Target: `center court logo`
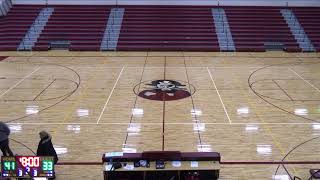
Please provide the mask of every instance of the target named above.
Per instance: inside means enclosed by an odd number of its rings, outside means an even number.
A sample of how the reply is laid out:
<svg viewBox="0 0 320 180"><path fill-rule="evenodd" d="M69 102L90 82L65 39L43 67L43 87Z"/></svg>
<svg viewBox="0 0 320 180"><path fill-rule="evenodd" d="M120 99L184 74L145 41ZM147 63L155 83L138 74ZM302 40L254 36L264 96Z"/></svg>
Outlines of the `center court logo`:
<svg viewBox="0 0 320 180"><path fill-rule="evenodd" d="M155 80L151 81L146 81L139 84L135 86L134 90L135 94L139 96L140 97L151 100L164 101L168 101L177 100L189 97L190 96L195 93L195 88L193 85L186 83L188 82L169 80Z"/></svg>

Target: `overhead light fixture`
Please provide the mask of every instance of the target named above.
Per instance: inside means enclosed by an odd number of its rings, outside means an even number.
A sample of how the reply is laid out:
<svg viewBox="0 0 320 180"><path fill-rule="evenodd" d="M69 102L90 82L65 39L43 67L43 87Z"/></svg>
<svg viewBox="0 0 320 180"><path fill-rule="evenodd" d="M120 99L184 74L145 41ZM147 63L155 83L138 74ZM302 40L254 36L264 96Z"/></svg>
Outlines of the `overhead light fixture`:
<svg viewBox="0 0 320 180"><path fill-rule="evenodd" d="M62 154L66 154L68 151L68 149L60 146L54 146L54 148L56 152L58 155Z"/></svg>
<svg viewBox="0 0 320 180"><path fill-rule="evenodd" d="M271 155L272 153L272 146L270 145L257 145L257 146L256 150L258 154L263 155Z"/></svg>
<svg viewBox="0 0 320 180"><path fill-rule="evenodd" d="M22 125L18 123L19 124L9 124L8 126L12 134L13 133L18 133L22 132Z"/></svg>
<svg viewBox="0 0 320 180"><path fill-rule="evenodd" d="M133 108L132 111L132 115L135 117L143 117L144 112L143 109L139 108Z"/></svg>
<svg viewBox="0 0 320 180"><path fill-rule="evenodd" d="M212 150L211 145L207 144L198 144L197 147L198 152L212 152Z"/></svg>
<svg viewBox="0 0 320 180"><path fill-rule="evenodd" d="M84 109L80 108L81 109L77 109L77 116L80 117L88 117L89 115L89 110L88 109Z"/></svg>
<svg viewBox="0 0 320 180"><path fill-rule="evenodd" d="M130 123L128 129L127 127L127 132L130 133L139 133L141 130L141 124L139 123Z"/></svg>
<svg viewBox="0 0 320 180"><path fill-rule="evenodd" d="M255 132L259 130L259 126L255 124L247 124L245 128L246 131L249 132Z"/></svg>
<svg viewBox="0 0 320 180"><path fill-rule="evenodd" d="M304 108L298 108L294 110L294 114L302 116L304 116L308 115L308 110Z"/></svg>
<svg viewBox="0 0 320 180"><path fill-rule="evenodd" d="M205 131L205 123L193 123L193 129L197 134L198 131L203 132Z"/></svg>
<svg viewBox="0 0 320 180"><path fill-rule="evenodd" d="M199 109L191 109L191 111L190 112L192 116L201 116L202 115L202 111Z"/></svg>
<svg viewBox="0 0 320 180"><path fill-rule="evenodd" d="M80 133L81 129L80 125L68 125L67 128L67 130L72 131L77 134Z"/></svg>
<svg viewBox="0 0 320 180"><path fill-rule="evenodd" d="M237 114L240 115L245 115L249 114L249 107L242 107L237 109Z"/></svg>
<svg viewBox="0 0 320 180"><path fill-rule="evenodd" d="M313 123L312 126L313 129L316 130L320 130L320 123Z"/></svg>
<svg viewBox="0 0 320 180"><path fill-rule="evenodd" d="M136 148L133 148L125 147L123 148L122 149L123 153L136 153L137 152Z"/></svg>
<svg viewBox="0 0 320 180"><path fill-rule="evenodd" d="M287 175L273 175L272 178L272 180L290 180L289 176Z"/></svg>
<svg viewBox="0 0 320 180"><path fill-rule="evenodd" d="M122 152L125 153L136 153L137 151L136 147L135 149L136 146L131 144L123 144Z"/></svg>
<svg viewBox="0 0 320 180"><path fill-rule="evenodd" d="M39 107L37 106L27 106L26 109L26 113L27 115L36 114L39 112Z"/></svg>

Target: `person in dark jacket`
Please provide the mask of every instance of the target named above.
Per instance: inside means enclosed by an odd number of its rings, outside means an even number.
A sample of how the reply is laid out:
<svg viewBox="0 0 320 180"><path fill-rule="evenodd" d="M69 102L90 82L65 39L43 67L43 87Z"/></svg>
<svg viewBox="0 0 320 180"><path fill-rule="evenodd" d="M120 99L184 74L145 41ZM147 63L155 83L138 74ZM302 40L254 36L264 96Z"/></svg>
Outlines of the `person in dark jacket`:
<svg viewBox="0 0 320 180"><path fill-rule="evenodd" d="M6 124L4 122L0 121L0 148L3 154L3 156L8 156L6 155L13 156L14 156L12 151L11 150L9 146L9 141L8 137L10 134L10 130Z"/></svg>
<svg viewBox="0 0 320 180"><path fill-rule="evenodd" d="M52 138L49 133L48 133L45 131L41 131L39 134L41 139L38 145L37 154L37 156L53 156L54 158L54 163L55 165L58 161L58 157L56 152L54 148L51 140Z"/></svg>

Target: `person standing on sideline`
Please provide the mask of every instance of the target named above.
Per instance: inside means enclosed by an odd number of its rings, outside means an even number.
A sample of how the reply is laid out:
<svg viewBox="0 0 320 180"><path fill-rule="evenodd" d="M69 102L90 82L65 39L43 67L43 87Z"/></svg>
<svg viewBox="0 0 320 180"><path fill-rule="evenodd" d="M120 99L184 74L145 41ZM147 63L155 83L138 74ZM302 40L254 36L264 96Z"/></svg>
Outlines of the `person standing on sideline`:
<svg viewBox="0 0 320 180"><path fill-rule="evenodd" d="M0 121L0 148L3 154L3 156L8 156L6 155L13 156L14 156L12 151L11 150L9 146L9 141L8 137L10 134L10 130L6 124L4 122Z"/></svg>
<svg viewBox="0 0 320 180"><path fill-rule="evenodd" d="M54 158L54 163L55 165L58 161L58 157L56 152L53 146L51 139L52 139L51 135L47 132L46 131L42 131L39 133L40 137L40 141L38 145L37 154L37 156L53 156Z"/></svg>

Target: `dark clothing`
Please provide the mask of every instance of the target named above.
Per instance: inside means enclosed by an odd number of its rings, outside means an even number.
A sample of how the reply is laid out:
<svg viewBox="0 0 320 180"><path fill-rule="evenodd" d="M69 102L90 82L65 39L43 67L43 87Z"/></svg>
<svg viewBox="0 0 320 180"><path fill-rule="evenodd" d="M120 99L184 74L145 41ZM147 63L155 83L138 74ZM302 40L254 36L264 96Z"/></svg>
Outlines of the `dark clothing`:
<svg viewBox="0 0 320 180"><path fill-rule="evenodd" d="M58 161L58 157L51 141L51 138L48 137L48 138L41 139L38 146L37 152L37 156L53 156L54 158L54 163L55 165Z"/></svg>
<svg viewBox="0 0 320 180"><path fill-rule="evenodd" d="M14 156L12 151L11 150L9 146L9 141L7 138L6 140L0 141L0 148L3 154L3 156L7 156L9 153L9 156Z"/></svg>
<svg viewBox="0 0 320 180"><path fill-rule="evenodd" d="M8 156L6 155L13 156L14 156L10 148L9 147L9 142L8 137L10 134L10 130L9 128L5 123L0 121L0 148L3 154L3 156Z"/></svg>
<svg viewBox="0 0 320 180"><path fill-rule="evenodd" d="M8 137L10 134L10 130L8 126L3 122L0 121L0 142L8 139Z"/></svg>

